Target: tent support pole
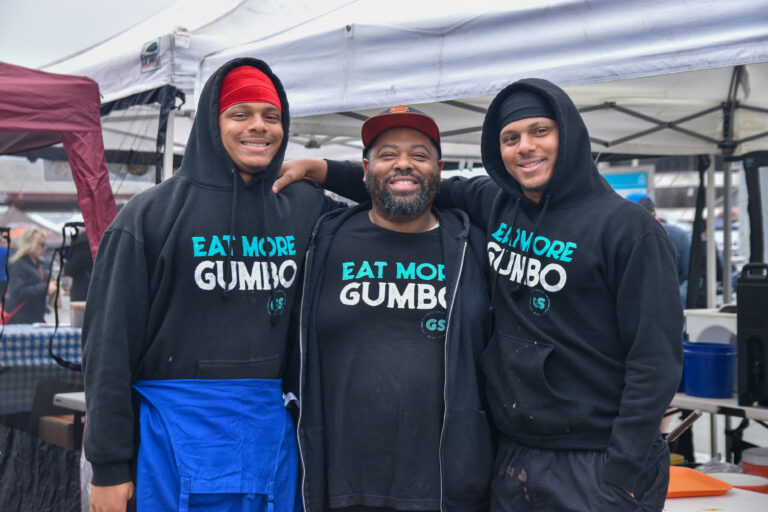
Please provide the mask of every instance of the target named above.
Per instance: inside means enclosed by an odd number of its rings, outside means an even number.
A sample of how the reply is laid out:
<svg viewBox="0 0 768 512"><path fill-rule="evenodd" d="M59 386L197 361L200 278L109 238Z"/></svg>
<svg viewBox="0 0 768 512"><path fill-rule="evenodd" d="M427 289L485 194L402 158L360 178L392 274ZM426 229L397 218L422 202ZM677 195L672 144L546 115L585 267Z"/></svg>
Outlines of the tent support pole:
<svg viewBox="0 0 768 512"><path fill-rule="evenodd" d="M731 162L724 165L724 185L723 208L723 234L724 238L723 243L723 304L728 304L732 303L731 269L732 253L731 255L732 235L731 195L732 179L732 171L735 164Z"/></svg>
<svg viewBox="0 0 768 512"><path fill-rule="evenodd" d="M0 146L0 154L3 154L5 150L11 147L29 134L28 132L23 132L18 135L18 136L11 138L12 139L7 142L7 144Z"/></svg>
<svg viewBox="0 0 768 512"><path fill-rule="evenodd" d="M723 284L723 304L731 303L731 217L730 204L731 200L732 164L724 163L723 223L723 231L724 235L722 280ZM734 67L729 87L728 100L723 106L723 140L720 145L724 158L732 155L737 145L733 138L733 128L735 121L735 111L737 107L737 93L745 73L743 65ZM708 234L709 232L709 216L708 218ZM711 231L714 239L714 231Z"/></svg>
<svg viewBox="0 0 768 512"><path fill-rule="evenodd" d="M706 193L706 208L707 212L706 221L706 286L707 308L716 308L716 261L717 255L716 251L715 228L715 155L710 155L710 160L709 165L706 171L707 182Z"/></svg>
<svg viewBox="0 0 768 512"><path fill-rule="evenodd" d="M164 149L163 175L162 177L163 181L169 178L173 175L174 138L175 116L175 109L169 109L168 116Z"/></svg>

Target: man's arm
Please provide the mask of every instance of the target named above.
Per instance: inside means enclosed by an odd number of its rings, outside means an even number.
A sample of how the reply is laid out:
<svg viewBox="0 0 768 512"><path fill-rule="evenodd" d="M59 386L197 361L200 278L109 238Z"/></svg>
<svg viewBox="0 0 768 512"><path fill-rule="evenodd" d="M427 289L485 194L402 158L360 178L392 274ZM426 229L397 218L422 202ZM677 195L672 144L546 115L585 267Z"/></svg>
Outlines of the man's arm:
<svg viewBox="0 0 768 512"><path fill-rule="evenodd" d="M284 162L279 175L273 186L272 191L277 193L290 183L306 179L322 185L325 189L358 202L370 200L363 178L364 174L362 164L345 161L302 159ZM455 178L441 181L440 189L435 201L435 206L442 208L458 208L467 212L473 222L484 230L486 229L492 205L499 192L498 188L488 177L478 177L473 179Z"/></svg>
<svg viewBox="0 0 768 512"><path fill-rule="evenodd" d="M323 186L325 189L358 202L368 201L370 197L363 181L364 172L361 164L345 161L306 159L301 159L283 162L279 175L272 187L272 192L277 193L288 185L305 179Z"/></svg>
<svg viewBox="0 0 768 512"><path fill-rule="evenodd" d="M487 232L492 208L500 191L497 185L487 176L479 176L471 179L457 177L441 180L439 192L434 203L437 208L457 208L466 211L472 222L483 230Z"/></svg>
<svg viewBox="0 0 768 512"><path fill-rule="evenodd" d="M305 179L321 185L325 184L328 169L326 161L317 159L297 159L284 161L278 174L278 177L273 184L272 189L272 193L278 193L291 183L295 183Z"/></svg>
<svg viewBox="0 0 768 512"><path fill-rule="evenodd" d="M648 452L658 434L661 419L679 384L682 366L682 337L683 317L677 286L674 249L666 236L660 232L656 234L647 234L634 244L628 254L620 256L617 270L616 309L621 341L629 348L625 364L625 378L618 416L614 421L603 474L606 481L628 492L634 492L637 476L644 470Z"/></svg>
<svg viewBox="0 0 768 512"><path fill-rule="evenodd" d="M73 277L92 269L93 263L92 257L88 243L87 235L82 233L79 240L71 245L70 252L66 256L66 260L64 268L64 274Z"/></svg>
<svg viewBox="0 0 768 512"><path fill-rule="evenodd" d="M83 370L85 386L87 417L84 440L85 456L93 464L93 487L104 487L95 491L95 502L109 511L108 501L128 499L131 494L125 491L132 486L132 462L135 456L134 438L138 421L135 415L132 400L132 386L134 373L143 352L150 300L149 281L143 245L132 234L111 228L104 236L101 242L90 285L83 329Z"/></svg>

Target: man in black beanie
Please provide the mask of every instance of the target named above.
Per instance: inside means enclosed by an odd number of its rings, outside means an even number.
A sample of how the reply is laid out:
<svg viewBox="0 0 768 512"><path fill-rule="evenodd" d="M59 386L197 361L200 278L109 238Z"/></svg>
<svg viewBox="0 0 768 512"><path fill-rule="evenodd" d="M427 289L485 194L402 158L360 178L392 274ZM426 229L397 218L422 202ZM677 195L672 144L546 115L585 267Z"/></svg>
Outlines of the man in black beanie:
<svg viewBox="0 0 768 512"><path fill-rule="evenodd" d="M502 434L492 486L492 511L559 511L662 510L669 479L669 453L659 431L660 421L680 382L682 353L680 341L683 319L676 283L674 250L663 228L638 205L620 197L600 175L592 159L589 135L577 108L563 90L546 80L524 79L504 88L491 103L483 125L482 158L490 178L444 180L435 205L460 207L487 233L486 246L491 269L491 311L495 321L493 338L482 359L493 422ZM349 175L357 171L351 164L329 161L323 177L324 163L312 164L328 189L355 199L362 197Z"/></svg>

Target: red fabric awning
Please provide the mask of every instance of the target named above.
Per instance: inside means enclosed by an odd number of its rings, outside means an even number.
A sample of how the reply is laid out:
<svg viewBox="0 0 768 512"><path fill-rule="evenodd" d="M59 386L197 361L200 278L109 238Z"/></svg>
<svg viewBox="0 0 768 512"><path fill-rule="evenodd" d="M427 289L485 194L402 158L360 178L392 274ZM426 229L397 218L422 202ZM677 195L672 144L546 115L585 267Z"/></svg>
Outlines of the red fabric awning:
<svg viewBox="0 0 768 512"><path fill-rule="evenodd" d="M0 62L0 154L11 154L40 148L62 142L67 153L77 191L80 207L89 235L89 239L94 257L103 233L116 214L116 206L109 182L109 177L105 159L100 118L100 100L98 86L93 80L83 77L54 74Z"/></svg>

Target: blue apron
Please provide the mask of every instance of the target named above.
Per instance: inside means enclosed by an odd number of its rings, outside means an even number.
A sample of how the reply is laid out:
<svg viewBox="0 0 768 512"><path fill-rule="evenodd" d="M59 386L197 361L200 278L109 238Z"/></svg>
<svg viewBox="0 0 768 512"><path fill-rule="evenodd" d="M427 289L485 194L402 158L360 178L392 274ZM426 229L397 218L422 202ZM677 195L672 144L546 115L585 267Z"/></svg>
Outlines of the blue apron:
<svg viewBox="0 0 768 512"><path fill-rule="evenodd" d="M139 511L163 510L184 512L198 510L225 512L295 512L301 510L297 489L298 471L298 453L293 422L283 404L281 381L264 379L208 380L180 380L138 381L133 386L141 397L140 422L141 437L138 456L136 500Z"/></svg>

